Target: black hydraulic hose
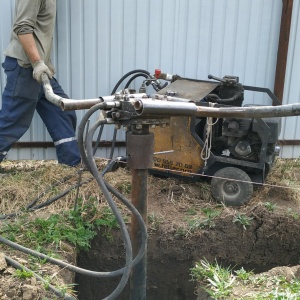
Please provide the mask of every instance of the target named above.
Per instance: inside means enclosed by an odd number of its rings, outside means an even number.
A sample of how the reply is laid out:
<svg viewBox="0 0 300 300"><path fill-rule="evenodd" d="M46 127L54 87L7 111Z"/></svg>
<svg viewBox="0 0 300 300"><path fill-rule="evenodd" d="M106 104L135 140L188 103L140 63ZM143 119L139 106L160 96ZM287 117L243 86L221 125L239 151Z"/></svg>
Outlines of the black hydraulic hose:
<svg viewBox="0 0 300 300"><path fill-rule="evenodd" d="M147 237L147 229L143 219L139 212L137 210L124 196L111 186L105 182L107 187L118 199L122 201L122 203L128 207L137 218L139 222L142 229L142 235L143 235L141 247L137 257L133 260L138 262L144 254L144 249L146 245ZM101 109L101 105L97 104L90 109L83 117L78 129L78 142L83 162L89 169L89 163L95 164L94 160L89 161L86 154L86 150L84 147L85 144L87 148L91 147L91 143L84 143L84 134L85 126L92 114L94 114L97 110ZM101 126L107 124L106 120L99 121L97 126ZM109 163L106 168L102 173L101 176L104 176L105 172L109 169ZM97 169L96 175L99 176ZM111 163L115 163L112 160Z"/></svg>
<svg viewBox="0 0 300 300"><path fill-rule="evenodd" d="M29 210L30 208L34 207L34 206L44 195L50 191L55 187L63 183L64 183L73 177L75 175L70 175L63 178L63 179L58 182L57 182L52 185L47 189L43 192L31 202L25 207L25 210Z"/></svg>
<svg viewBox="0 0 300 300"><path fill-rule="evenodd" d="M88 111L83 117L79 125L78 130L78 146L80 151L81 157L83 162L86 167L90 171L89 167L88 166L88 162L84 145L85 144L84 139L84 137L85 127L90 117L98 110L105 108L105 101L104 103L100 103L95 105L88 110ZM107 121L105 120L104 119L102 125L107 124Z"/></svg>
<svg viewBox="0 0 300 300"><path fill-rule="evenodd" d="M44 202L39 205L33 207L28 210L29 211L33 211L44 207L49 205L58 200L69 193L71 191L79 186L83 186L81 185L88 183L94 179L92 178L90 178L78 184L78 183L70 187L61 193Z"/></svg>
<svg viewBox="0 0 300 300"><path fill-rule="evenodd" d="M231 98L224 99L220 98L219 98L216 94L214 98L214 94L209 94L208 96L210 101L212 102L216 102L220 104L224 104L232 102L237 100L244 94L240 92L235 93Z"/></svg>
<svg viewBox="0 0 300 300"><path fill-rule="evenodd" d="M4 215L0 215L0 220L3 220L15 217L23 213L27 212L31 212L47 206L48 206L61 198L66 195L71 191L76 188L93 180L93 178L91 178L79 183L78 183L70 187L61 193L57 195L38 205L35 205L42 196L43 196L54 187L61 183L57 183L50 187L45 191L38 197L36 198L28 205L22 210L18 212L13 213ZM65 178L69 179L73 176L68 176ZM68 180L64 180L63 182L67 181Z"/></svg>
<svg viewBox="0 0 300 300"><path fill-rule="evenodd" d="M27 205L21 210L19 212L15 212L10 214L0 215L0 220L3 220L15 217L23 213L33 211L49 205L58 200L69 193L69 192L75 188L91 181L94 178L92 178L80 183L79 185L77 184L72 186L63 192L59 194L36 206L35 205L45 194L53 189L53 187L58 186L58 185L67 181L75 175L70 175L65 177L61 180L61 181L54 184L47 189Z"/></svg>
<svg viewBox="0 0 300 300"><path fill-rule="evenodd" d="M92 271L77 267L73 265L54 258L48 256L44 254L25 247L11 241L7 239L0 235L0 242L7 245L8 246L19 251L45 260L50 263L57 265L70 271L75 272L81 275L84 275L99 278L110 278L118 276L122 274L123 270L124 269L120 269L116 271L108 272L104 272Z"/></svg>
<svg viewBox="0 0 300 300"><path fill-rule="evenodd" d="M101 139L104 128L104 127L103 123L100 127L100 128L96 142L94 147L93 154L95 155L100 142L100 138Z"/></svg>
<svg viewBox="0 0 300 300"><path fill-rule="evenodd" d="M114 291L105 299L116 299L124 289L127 283L130 276L130 270L131 272L133 258L132 257L132 247L130 237L125 223L110 193L109 192L103 179L99 174L97 166L93 158L93 154L92 147L87 147L87 162L88 160L90 170L97 182L110 207L113 212L120 227L121 232L123 237L125 248L125 259L126 261L122 277L118 285ZM92 145L93 136L97 128L103 124L103 120L99 120L89 131L87 135L87 141L86 145Z"/></svg>
<svg viewBox="0 0 300 300"><path fill-rule="evenodd" d="M133 70L127 73L123 76L121 78L117 83L112 91L111 95L115 94L115 93L119 87L122 82L129 76L136 73L142 73L147 75L150 76L150 72L147 71L142 69L135 69L137 70Z"/></svg>
<svg viewBox="0 0 300 300"><path fill-rule="evenodd" d="M139 73L135 75L130 78L125 86L125 89L127 89L132 82L134 80L139 77L143 77L147 79L148 78L150 77L143 73Z"/></svg>
<svg viewBox="0 0 300 300"><path fill-rule="evenodd" d="M114 128L114 132L113 136L111 149L109 157L109 160L112 160L115 148L116 142L117 133L118 129L116 128Z"/></svg>
<svg viewBox="0 0 300 300"><path fill-rule="evenodd" d="M18 262L11 258L7 256L5 256L5 260L6 260L8 264L15 268L15 269L24 270L28 272L31 272L37 279L45 284L46 284L46 281L40 276L31 270L24 266L18 263ZM48 284L47 286L49 290L54 293L57 297L67 300L76 300L76 298L68 294L66 294L57 289L52 285Z"/></svg>
<svg viewBox="0 0 300 300"><path fill-rule="evenodd" d="M109 191L119 199L123 204L127 206L127 208L131 210L132 212L135 211L134 214L137 218L141 228L141 233L142 237L141 241L141 245L138 253L134 260L133 266L137 263L143 258L147 244L148 233L147 232L147 228L142 216L141 215L137 210L119 191L109 184L110 183L105 182L106 185Z"/></svg>

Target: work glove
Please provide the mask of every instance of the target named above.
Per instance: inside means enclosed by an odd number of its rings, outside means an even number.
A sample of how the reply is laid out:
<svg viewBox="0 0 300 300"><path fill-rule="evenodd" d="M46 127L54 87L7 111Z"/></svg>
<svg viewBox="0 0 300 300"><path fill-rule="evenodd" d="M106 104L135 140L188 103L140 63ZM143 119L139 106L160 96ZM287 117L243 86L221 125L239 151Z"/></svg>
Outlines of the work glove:
<svg viewBox="0 0 300 300"><path fill-rule="evenodd" d="M51 80L52 76L52 73L46 64L41 60L42 61L37 61L32 65L33 67L33 78L36 80L40 83L42 83L42 74L46 73Z"/></svg>

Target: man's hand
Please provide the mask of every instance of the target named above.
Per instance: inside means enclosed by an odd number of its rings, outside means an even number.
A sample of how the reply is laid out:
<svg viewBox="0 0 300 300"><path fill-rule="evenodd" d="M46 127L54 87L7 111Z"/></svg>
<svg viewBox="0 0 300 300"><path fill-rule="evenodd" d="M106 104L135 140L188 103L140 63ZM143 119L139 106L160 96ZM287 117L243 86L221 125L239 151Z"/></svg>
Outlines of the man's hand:
<svg viewBox="0 0 300 300"><path fill-rule="evenodd" d="M51 80L52 76L52 73L45 63L43 62L45 61L39 60L41 61L36 61L33 65L33 78L39 82L40 83L42 83L42 74L45 73L46 73Z"/></svg>

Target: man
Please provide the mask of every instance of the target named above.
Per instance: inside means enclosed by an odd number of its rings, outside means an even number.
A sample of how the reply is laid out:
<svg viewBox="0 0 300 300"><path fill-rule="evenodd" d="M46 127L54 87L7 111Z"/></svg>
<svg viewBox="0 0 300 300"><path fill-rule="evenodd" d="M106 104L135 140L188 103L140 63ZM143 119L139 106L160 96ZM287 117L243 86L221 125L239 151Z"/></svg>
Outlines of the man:
<svg viewBox="0 0 300 300"><path fill-rule="evenodd" d="M54 69L50 60L56 15L56 0L16 0L15 5L15 16L10 44L5 52L6 57L3 66L7 79L6 85L2 97L2 108L0 112L0 162L3 160L13 143L20 139L30 126L35 108L45 124L50 135L54 142L59 163L65 164L71 166L76 166L81 160L75 135L76 121L76 115L74 111L65 112L46 100L41 82L42 74L46 73L49 77L54 93L64 98L68 98L57 81L54 77Z"/></svg>

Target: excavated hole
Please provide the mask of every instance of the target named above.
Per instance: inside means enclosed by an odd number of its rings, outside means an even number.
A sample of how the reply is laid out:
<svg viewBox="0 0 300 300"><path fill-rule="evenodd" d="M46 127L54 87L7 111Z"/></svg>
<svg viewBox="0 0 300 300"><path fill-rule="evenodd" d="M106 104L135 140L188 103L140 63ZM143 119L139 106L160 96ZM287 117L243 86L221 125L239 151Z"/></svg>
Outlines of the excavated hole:
<svg viewBox="0 0 300 300"><path fill-rule="evenodd" d="M276 266L285 266L298 265L300 257L300 221L289 216L270 212L262 207L258 207L252 211L253 220L246 230L238 224L232 222L232 215L216 219L214 228L200 231L186 237L170 232L165 232L160 228L154 232L149 232L147 267L147 300L193 300L198 298L195 294L196 288L196 283L191 281L190 270L194 265L195 261L205 258L211 262L217 261L225 266L242 266L246 269L256 272L266 271ZM78 257L78 266L91 270L106 271L112 271L124 266L124 250L122 241L117 231L111 243L100 234L94 239L91 250L85 253L80 253ZM98 279L77 275L76 279L80 300L94 300L102 299L111 293L118 283L119 279ZM129 285L118 299L123 300L130 299Z"/></svg>

